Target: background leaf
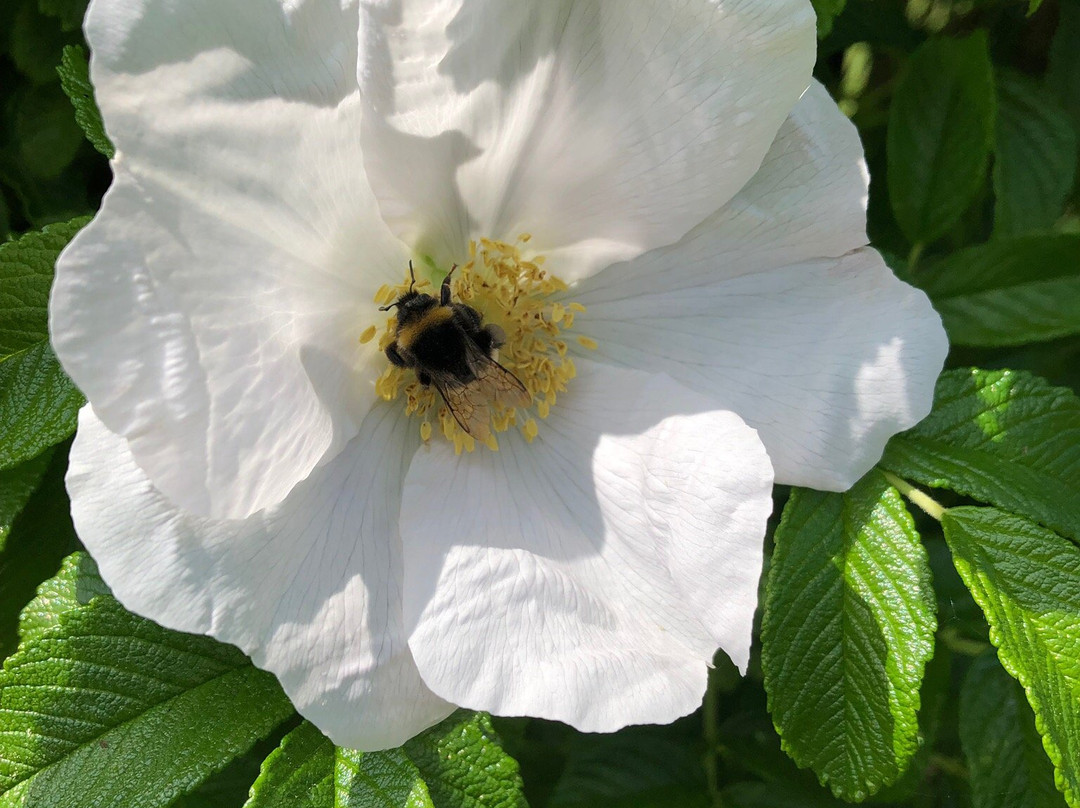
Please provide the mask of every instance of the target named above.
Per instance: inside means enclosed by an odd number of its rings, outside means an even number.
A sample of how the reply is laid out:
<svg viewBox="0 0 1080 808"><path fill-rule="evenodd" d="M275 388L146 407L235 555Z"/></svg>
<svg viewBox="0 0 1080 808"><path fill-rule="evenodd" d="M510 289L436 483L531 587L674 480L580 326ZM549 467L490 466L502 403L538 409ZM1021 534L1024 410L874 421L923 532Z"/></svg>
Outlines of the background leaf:
<svg viewBox="0 0 1080 808"><path fill-rule="evenodd" d="M6 540L16 516L23 508L45 473L51 454L47 452L12 468L0 470L0 554L6 545Z"/></svg>
<svg viewBox="0 0 1080 808"><path fill-rule="evenodd" d="M5 657L14 651L18 643L19 613L35 596L39 582L55 574L65 556L77 549L78 543L69 513L69 504L64 485L64 476L67 466L67 447L59 447L50 456L42 480L14 521L0 556L0 655Z"/></svg>
<svg viewBox="0 0 1080 808"><path fill-rule="evenodd" d="M984 612L991 628L991 639L1006 670L1020 682L1035 713L1044 746L1054 764L1056 784L1073 808L1080 806L1080 656L1077 651L1080 634L1080 548L1052 532L1021 517L992 508L961 507L947 510L942 523L957 569Z"/></svg>
<svg viewBox="0 0 1080 808"><path fill-rule="evenodd" d="M1027 231L1048 229L1062 214L1077 170L1078 138L1065 109L1050 92L1035 81L1016 72L1006 71L998 75L993 178L995 197L994 235L1016 235Z"/></svg>
<svg viewBox="0 0 1080 808"><path fill-rule="evenodd" d="M955 252L916 274L913 280L929 293L953 344L977 346L1006 346L1046 340L1080 333L1080 233L1060 233L1001 239Z"/></svg>
<svg viewBox="0 0 1080 808"><path fill-rule="evenodd" d="M888 122L888 188L896 219L910 242L930 242L947 232L969 205L983 183L992 143L994 119L994 83L985 32L978 32L964 39L931 39L914 52L892 100Z"/></svg>
<svg viewBox="0 0 1080 808"><path fill-rule="evenodd" d="M431 808L432 804L426 787L416 767L400 749L366 753L337 747L312 725L306 721L285 736L278 748L268 756L252 789L246 808Z"/></svg>
<svg viewBox="0 0 1080 808"><path fill-rule="evenodd" d="M785 749L800 766L810 766L838 797L858 801L899 779L918 747L919 682L933 648L934 606L927 558L912 521L897 492L874 471L843 495L800 490L793 491L775 536L776 545L768 575L762 627L762 664L771 713Z"/></svg>
<svg viewBox="0 0 1080 808"><path fill-rule="evenodd" d="M1018 684L1004 671L994 653L987 653L976 659L967 674L961 692L959 723L960 736L971 773L973 808L1064 808L1065 804L1054 785L1053 768L1042 746L1033 715Z"/></svg>
<svg viewBox="0 0 1080 808"><path fill-rule="evenodd" d="M1080 399L1068 389L1053 387L1044 381L1023 372L968 370L947 371L938 381L933 412L916 427L891 439L880 464L896 474L934 488L945 488L1016 512L1080 540L1080 447Z"/></svg>

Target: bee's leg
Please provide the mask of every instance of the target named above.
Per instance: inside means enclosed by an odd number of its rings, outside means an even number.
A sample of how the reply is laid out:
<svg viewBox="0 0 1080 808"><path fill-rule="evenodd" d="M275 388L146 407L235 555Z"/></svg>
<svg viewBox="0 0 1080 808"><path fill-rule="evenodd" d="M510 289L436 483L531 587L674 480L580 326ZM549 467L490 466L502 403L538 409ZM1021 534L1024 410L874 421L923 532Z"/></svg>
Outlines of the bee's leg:
<svg viewBox="0 0 1080 808"><path fill-rule="evenodd" d="M454 264L442 283L440 291L440 302L442 306L446 306L450 304L451 296L451 290L450 283L453 273L456 269L458 265Z"/></svg>
<svg viewBox="0 0 1080 808"><path fill-rule="evenodd" d="M416 373L418 381L424 386L428 386L431 384L432 380L429 374L419 369Z"/></svg>
<svg viewBox="0 0 1080 808"><path fill-rule="evenodd" d="M389 345L385 350L385 354L390 362L397 367L408 367L409 365L407 361L403 358L397 348L397 343L395 342Z"/></svg>
<svg viewBox="0 0 1080 808"><path fill-rule="evenodd" d="M506 335L504 330L499 326L493 323L489 323L481 329L481 342L487 342L487 345L481 344L481 347L488 352L499 348L506 344Z"/></svg>

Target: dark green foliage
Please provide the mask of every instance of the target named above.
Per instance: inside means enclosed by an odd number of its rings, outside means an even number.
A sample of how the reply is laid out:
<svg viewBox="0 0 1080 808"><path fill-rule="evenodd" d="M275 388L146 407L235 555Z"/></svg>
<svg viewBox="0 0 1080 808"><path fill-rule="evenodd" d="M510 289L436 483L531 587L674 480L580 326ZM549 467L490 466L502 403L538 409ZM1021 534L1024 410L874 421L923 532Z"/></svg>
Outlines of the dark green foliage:
<svg viewBox="0 0 1080 808"><path fill-rule="evenodd" d="M1002 669L994 654L988 652L976 659L965 679L961 693L959 731L969 769L972 774L974 808L1062 808L1064 802L1054 786L1053 768L1044 751L1033 715L1027 706L1022 688Z"/></svg>
<svg viewBox="0 0 1080 808"><path fill-rule="evenodd" d="M888 133L888 178L890 198L898 223L912 243L929 243L945 234L971 204L983 184L992 143L995 109L993 78L986 35L980 32L963 39L936 38L925 43L910 59L896 89L889 112Z"/></svg>

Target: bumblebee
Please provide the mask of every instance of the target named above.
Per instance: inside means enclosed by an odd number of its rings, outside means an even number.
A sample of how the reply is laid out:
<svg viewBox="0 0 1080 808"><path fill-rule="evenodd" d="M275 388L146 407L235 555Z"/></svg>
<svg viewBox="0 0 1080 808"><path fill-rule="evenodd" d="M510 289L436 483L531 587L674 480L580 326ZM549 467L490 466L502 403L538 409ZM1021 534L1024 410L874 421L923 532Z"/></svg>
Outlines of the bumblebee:
<svg viewBox="0 0 1080 808"><path fill-rule="evenodd" d="M388 359L394 366L413 369L422 386L434 385L459 426L472 437L482 442L490 436L488 407L492 404L509 407L525 407L532 401L524 383L494 359L495 351L506 342L504 330L494 324L483 324L481 314L473 307L451 300L450 279L457 265L453 266L442 283L439 298L414 291L416 280L410 260L411 288L395 301L379 310L398 309L395 339L384 351Z"/></svg>

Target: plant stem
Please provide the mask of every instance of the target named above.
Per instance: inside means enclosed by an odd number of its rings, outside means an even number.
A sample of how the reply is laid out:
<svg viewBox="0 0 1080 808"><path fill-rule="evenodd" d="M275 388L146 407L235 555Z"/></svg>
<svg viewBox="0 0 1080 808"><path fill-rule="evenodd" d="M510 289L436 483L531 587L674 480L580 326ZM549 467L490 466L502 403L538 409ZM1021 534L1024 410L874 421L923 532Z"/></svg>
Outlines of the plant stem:
<svg viewBox="0 0 1080 808"><path fill-rule="evenodd" d="M947 509L921 490L895 475L886 471L884 475L890 484L898 490L904 496L936 521L940 522Z"/></svg>

